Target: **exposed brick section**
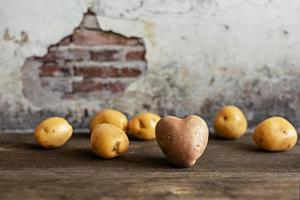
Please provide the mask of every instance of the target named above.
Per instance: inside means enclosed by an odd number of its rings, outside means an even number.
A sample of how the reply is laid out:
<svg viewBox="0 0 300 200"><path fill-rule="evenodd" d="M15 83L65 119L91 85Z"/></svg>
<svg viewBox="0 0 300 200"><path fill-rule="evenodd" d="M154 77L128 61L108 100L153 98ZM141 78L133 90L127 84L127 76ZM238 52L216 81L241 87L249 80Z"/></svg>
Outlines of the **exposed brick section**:
<svg viewBox="0 0 300 200"><path fill-rule="evenodd" d="M127 52L126 57L127 60L145 60L145 52L144 50L142 51L131 51Z"/></svg>
<svg viewBox="0 0 300 200"><path fill-rule="evenodd" d="M115 61L120 60L121 52L117 50L102 50L104 51L95 52L91 52L91 60L96 61Z"/></svg>
<svg viewBox="0 0 300 200"><path fill-rule="evenodd" d="M30 84L24 84L24 94L28 97L32 93L36 94L40 92L41 96L45 93L49 93L54 92L53 95L59 95L58 99L75 100L78 98L84 98L89 97L98 99L100 96L104 95L108 98L115 94L121 93L132 81L136 80L146 72L146 65L144 44L141 38L127 37L108 31L104 31L100 29L98 22L94 13L88 11L84 16L79 26L75 28L73 33L65 37L56 44L49 46L47 54L41 57L28 57L26 66L31 66L31 64L38 67L38 70L33 70L35 74L30 74L30 70L26 69L26 79ZM37 81L40 86L40 91L37 91L37 86L32 89L32 80Z"/></svg>
<svg viewBox="0 0 300 200"><path fill-rule="evenodd" d="M76 61L89 60L90 58L90 53L88 50L82 49L70 49L66 50L61 50L51 51L47 54L45 55L43 59L45 62L49 62L50 61L54 62L58 60L69 61Z"/></svg>
<svg viewBox="0 0 300 200"><path fill-rule="evenodd" d="M142 73L140 69L136 68L130 68L126 67L122 68L108 67L104 67L99 66L95 67L76 67L75 70L75 75L79 76L88 77L99 77L103 78L112 77L138 77Z"/></svg>
<svg viewBox="0 0 300 200"><path fill-rule="evenodd" d="M113 32L106 32L94 30L89 30L79 29L77 30L76 30L72 37L74 44L83 45L117 45L134 46L139 45L141 44L141 40L137 38L126 38L123 36L116 34L111 33Z"/></svg>
<svg viewBox="0 0 300 200"><path fill-rule="evenodd" d="M120 92L124 90L126 86L126 84L118 81L116 82L97 82L89 80L84 80L86 81L78 82L73 82L73 91L76 93L80 93L84 92L84 93L88 92L103 91Z"/></svg>

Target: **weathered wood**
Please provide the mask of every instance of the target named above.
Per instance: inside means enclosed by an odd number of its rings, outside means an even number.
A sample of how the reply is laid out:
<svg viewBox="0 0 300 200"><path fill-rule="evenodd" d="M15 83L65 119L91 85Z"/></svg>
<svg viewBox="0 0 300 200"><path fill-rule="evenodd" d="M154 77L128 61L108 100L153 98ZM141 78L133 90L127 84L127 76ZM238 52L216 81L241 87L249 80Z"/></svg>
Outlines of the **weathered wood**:
<svg viewBox="0 0 300 200"><path fill-rule="evenodd" d="M64 147L53 150L46 150L41 148L36 144L31 135L11 134L0 134L0 199L101 199L119 198L126 199L138 198L143 199L197 199L201 197L205 199L299 199L300 167L300 149L299 144L293 149L287 152L279 153L270 153L259 150L252 141L250 135L235 141L221 140L211 137L206 151L194 167L186 169L172 166L165 160L156 142L131 141L130 150L127 154L119 158L111 160L104 160L96 157L89 149L89 135L75 135Z"/></svg>

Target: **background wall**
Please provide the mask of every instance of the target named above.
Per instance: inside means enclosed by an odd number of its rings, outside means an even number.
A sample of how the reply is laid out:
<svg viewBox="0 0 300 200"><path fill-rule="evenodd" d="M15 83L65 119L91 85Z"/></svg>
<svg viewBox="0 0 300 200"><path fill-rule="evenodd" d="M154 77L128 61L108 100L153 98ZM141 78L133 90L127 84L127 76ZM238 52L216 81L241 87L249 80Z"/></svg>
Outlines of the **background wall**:
<svg viewBox="0 0 300 200"><path fill-rule="evenodd" d="M86 130L88 120L96 111L106 107L111 107L121 110L129 116L146 110L165 115L175 115L182 117L188 114L197 114L205 118L209 124L218 108L225 104L236 104L245 111L252 127L261 120L272 115L283 115L300 128L300 2L296 0L155 0L148 1L138 0L53 0L49 1L29 0L25 1L9 0L0 0L0 132L9 132L14 130L31 131L39 121L49 116L55 115L64 116L80 131Z"/></svg>

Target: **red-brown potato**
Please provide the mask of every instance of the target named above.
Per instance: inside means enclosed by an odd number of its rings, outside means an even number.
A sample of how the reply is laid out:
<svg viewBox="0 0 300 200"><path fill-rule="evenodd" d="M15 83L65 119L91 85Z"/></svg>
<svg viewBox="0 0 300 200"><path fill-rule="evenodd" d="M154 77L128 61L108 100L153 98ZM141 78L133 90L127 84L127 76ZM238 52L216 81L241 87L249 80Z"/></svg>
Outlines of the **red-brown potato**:
<svg viewBox="0 0 300 200"><path fill-rule="evenodd" d="M194 165L199 157L202 155L207 145L208 141L209 134L207 125L205 121L201 118L195 115L191 115L183 119L180 119L176 117L172 116L167 116L162 118L157 124L155 132L157 141L164 154L169 161L175 165L182 167L190 167Z"/></svg>

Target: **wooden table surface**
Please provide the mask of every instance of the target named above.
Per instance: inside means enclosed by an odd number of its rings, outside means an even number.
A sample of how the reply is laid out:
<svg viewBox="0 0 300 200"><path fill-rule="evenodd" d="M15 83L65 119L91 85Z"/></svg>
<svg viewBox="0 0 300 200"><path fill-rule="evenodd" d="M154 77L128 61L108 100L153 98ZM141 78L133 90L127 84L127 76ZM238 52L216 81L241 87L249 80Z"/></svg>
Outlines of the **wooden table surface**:
<svg viewBox="0 0 300 200"><path fill-rule="evenodd" d="M84 134L74 135L70 141L62 148L51 150L42 149L37 145L31 135L21 134L0 134L0 199L9 199L13 200L26 199L109 199L117 198L126 199L200 199L242 199L299 199L300 169L300 148L299 144L290 151L281 153L270 153L259 150L252 141L251 136L248 135L236 141L221 140L211 136L206 151L194 167L186 169L172 166L164 158L156 142L131 141L129 152L121 157L110 160L104 160L95 156L89 149L89 136Z"/></svg>

